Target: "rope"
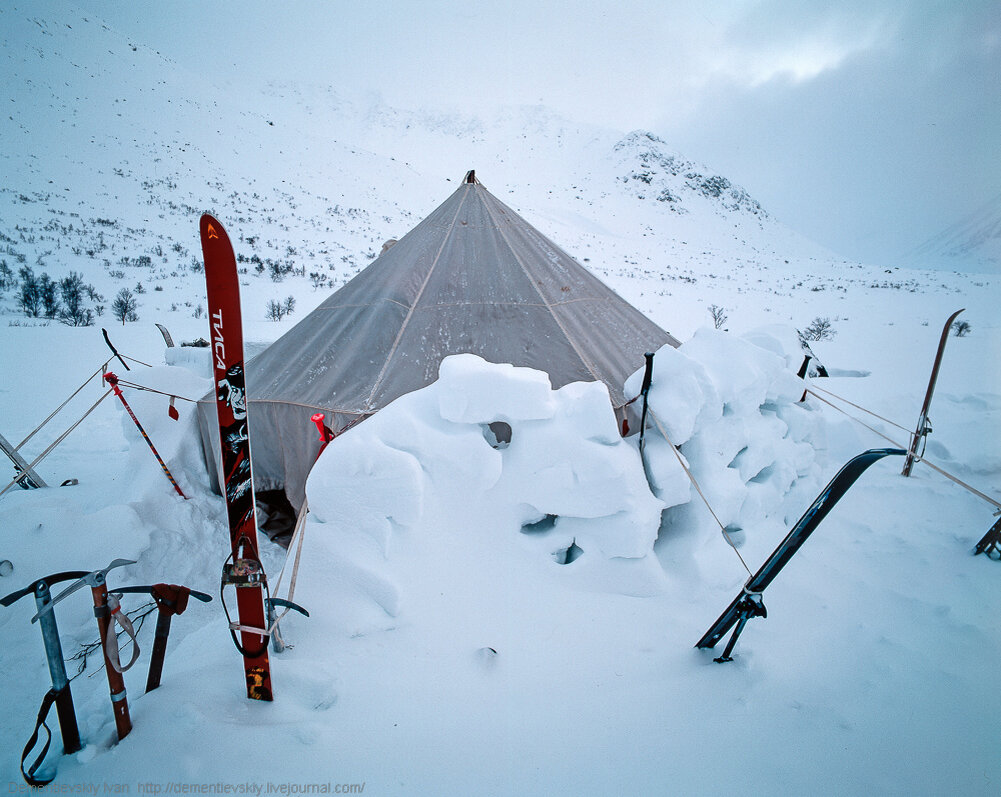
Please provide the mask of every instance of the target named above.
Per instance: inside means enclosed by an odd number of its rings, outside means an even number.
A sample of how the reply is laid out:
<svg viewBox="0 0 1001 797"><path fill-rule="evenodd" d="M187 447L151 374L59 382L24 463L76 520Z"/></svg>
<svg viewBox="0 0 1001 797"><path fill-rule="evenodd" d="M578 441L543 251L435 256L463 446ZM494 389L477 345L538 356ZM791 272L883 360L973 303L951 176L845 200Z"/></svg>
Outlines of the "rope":
<svg viewBox="0 0 1001 797"><path fill-rule="evenodd" d="M73 424L64 432L32 462L28 466L28 468L17 476L5 487L0 492L0 497L4 494L12 487L27 475L28 471L30 471L61 442L106 398L113 392L109 389L84 413L82 417Z"/></svg>
<svg viewBox="0 0 1001 797"><path fill-rule="evenodd" d="M279 592L288 562L295 547L295 555L289 583L289 591L286 599L290 601L293 599L302 550L302 543L306 517L308 513L308 499L304 499L293 533L289 546L286 559L275 583L275 594ZM290 610L286 608L282 618Z"/></svg>
<svg viewBox="0 0 1001 797"><path fill-rule="evenodd" d="M850 419L858 423L884 440L890 443L897 448L907 448L892 438L861 420L851 415L844 410L818 394L813 389L808 387L805 392L810 394L829 406L840 412Z"/></svg>
<svg viewBox="0 0 1001 797"><path fill-rule="evenodd" d="M301 557L303 535L308 508L308 499L304 499L292 536L285 561L276 581L275 588L275 594L279 591L293 548L295 548L295 555L289 583L289 588L286 600L292 602L294 594ZM284 607L284 611L280 615L276 615L268 630L270 634L284 647L285 643L281 636L279 625L280 621L291 611L291 607Z"/></svg>
<svg viewBox="0 0 1001 797"><path fill-rule="evenodd" d="M914 461L924 462L928 467L999 509L1001 509L1001 503L941 468L924 457L923 455L914 454ZM881 438L889 442L897 448L906 448L899 443L873 427L848 413L844 410L818 394L811 388L807 388L806 392L811 394L822 402L830 406L861 425Z"/></svg>
<svg viewBox="0 0 1001 797"><path fill-rule="evenodd" d="M101 365L99 369L89 376L80 386L24 439L15 447L15 451L19 450L24 445L38 432L60 411L88 384L98 375L104 372L113 357L110 357Z"/></svg>
<svg viewBox="0 0 1001 797"><path fill-rule="evenodd" d="M727 542L734 551L749 576L753 575L730 535L714 511L694 475L683 460L679 451L672 441L652 409L650 409L649 414L657 428L668 444L681 466L717 524Z"/></svg>
<svg viewBox="0 0 1001 797"><path fill-rule="evenodd" d="M136 363L149 367L155 367L150 364L132 357L127 355L120 355L124 358Z"/></svg>
<svg viewBox="0 0 1001 797"><path fill-rule="evenodd" d="M814 393L814 389L819 390L839 400L876 418L909 434L911 430L903 426L881 416L830 391L811 383L811 386L807 388L807 392Z"/></svg>
<svg viewBox="0 0 1001 797"><path fill-rule="evenodd" d="M179 395L166 392L119 378L119 385L142 391L149 392L192 403L198 403L198 399L192 399Z"/></svg>

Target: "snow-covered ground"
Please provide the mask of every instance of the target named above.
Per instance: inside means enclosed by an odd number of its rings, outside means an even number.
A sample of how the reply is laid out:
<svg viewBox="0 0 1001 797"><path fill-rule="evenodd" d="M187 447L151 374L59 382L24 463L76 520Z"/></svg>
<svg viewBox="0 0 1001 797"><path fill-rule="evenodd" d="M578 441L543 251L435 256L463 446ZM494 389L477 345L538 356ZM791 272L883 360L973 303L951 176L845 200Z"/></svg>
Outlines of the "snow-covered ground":
<svg viewBox="0 0 1001 797"><path fill-rule="evenodd" d="M495 452L481 436L480 417L448 415L466 431L446 431L434 392L407 397L338 440L324 454L310 484L311 514L296 595L313 616L290 616L283 630L294 648L273 657L274 705L246 702L239 657L229 640L220 606L195 604L175 620L161 690L142 696L152 629L139 633L144 656L126 675L135 730L117 745L104 676L93 664L72 684L86 749L70 758L49 753L59 784L146 783L363 783L374 793L719 793L735 789L789 793L996 793L992 759L1000 708L994 669L1001 646L997 616L999 565L970 551L992 522L991 506L921 466L905 480L895 459L873 465L766 593L769 618L751 620L729 665L718 665L692 645L740 588L747 575L698 500L669 511L657 542L636 448L612 441L600 403L549 399L535 377L492 388L481 412L515 418L510 449ZM103 567L116 556L139 560L111 583L178 582L214 594L227 543L221 499L208 491L189 405L180 401L181 421L167 418L165 397L131 390L127 397L191 500L177 498L119 404L107 399L38 469L49 482L77 476L79 486L7 493L0 501L9 592L48 572ZM935 400L929 457L997 497L1001 390L985 363L997 346L987 307L993 295L958 296L978 325L969 337L950 338ZM909 427L917 410L939 331L902 312L893 326L865 315L815 350L839 376L816 383ZM56 326L4 328L4 434L17 442L108 357L99 331ZM769 501L734 511L741 553L754 570L845 459L886 442L813 399L797 410L809 444L794 489L776 493L772 477L752 482ZM48 681L30 599L0 612L6 717L1 772L16 785L18 755ZM702 349L719 396L740 383L747 398L734 420L760 417L764 349L748 360L748 342L704 328L680 351ZM133 365L130 380L194 398L208 383L184 367L165 367L162 341L152 325L110 328L121 350L156 367ZM60 604L58 616L67 658L97 636L85 597ZM781 437L743 425L749 454L767 467ZM710 494L725 462L685 450ZM93 383L52 424L61 431L100 395ZM453 383L446 398L483 400L476 381ZM552 418L518 419L517 408L534 401L548 402ZM670 384L655 383L653 405L671 422ZM648 451L655 474L668 456L652 429ZM569 535L584 552L570 565L557 563ZM548 514L560 516L553 529L530 533L521 527ZM285 552L264 542L267 566L274 579ZM958 302L923 293L928 316ZM731 373L711 361L727 353L744 355ZM56 434L47 430L26 447L35 456ZM724 508L738 486L715 485ZM904 433L874 422L902 443ZM605 527L616 529L605 556Z"/></svg>
<svg viewBox="0 0 1001 797"><path fill-rule="evenodd" d="M550 390L543 375L461 359L448 361L441 382L411 394L333 442L315 466L295 599L311 611L282 625L290 649L272 656L272 705L247 701L218 596L174 619L161 688L143 696L152 618L139 630L140 662L126 674L134 732L117 744L104 674L93 657L72 686L85 749L60 758L57 724L44 771L58 770L53 786L163 794L204 783L205 794L317 784L364 786L364 794L998 794L1001 563L970 554L993 521L993 506L919 464L910 479L901 477L899 457L869 469L765 593L769 617L749 622L729 665L693 645L739 591L748 576L655 427L648 429L648 491L635 438L622 442L596 385ZM648 134L590 130L538 108L507 109L496 120L349 104L326 90L275 86L252 97L227 98L140 44L61 2L57 10L1 9L4 75L14 109L3 121L0 259L60 278L76 270L110 302L120 288L142 283L140 322L117 324L107 313L90 328L24 318L10 289L0 292L0 432L15 445L108 359L102 323L121 351L146 363L121 376L168 393L195 399L209 390L196 356L168 358L155 322L166 323L177 341L207 337L196 215L202 208L219 213L244 259L245 337L258 348L281 334L372 258L385 238L401 236L452 191L466 169L685 344L657 355L651 407L680 446L730 536L753 571L829 480L855 453L890 444L812 396L801 405L791 340L815 318L829 318L835 337L812 345L833 376L812 383L873 411L884 421L842 404L900 444L914 426L942 325L960 307L973 329L949 340L932 410L931 460L994 498L1001 498L998 275L899 269L893 264L846 263L781 226L742 190ZM75 477L79 484L0 496L0 596L62 569L98 569L123 556L138 564L112 572L111 586L169 581L217 595L221 565L229 552L223 499L210 492L190 403L178 401L179 421L170 420L165 396L128 389L125 395L189 499L177 497L118 401L107 398L37 468L50 485ZM17 760L50 682L30 597L0 611L0 782L21 783ZM97 638L85 590L57 609L68 659ZM31 461L104 392L95 379L22 452ZM265 300L294 295L295 313L278 323L264 320ZM492 448L482 425L501 416L513 427L507 448ZM305 268L277 282L250 259ZM274 581L286 557L279 545L261 542ZM727 333L710 328L710 304L728 314Z"/></svg>

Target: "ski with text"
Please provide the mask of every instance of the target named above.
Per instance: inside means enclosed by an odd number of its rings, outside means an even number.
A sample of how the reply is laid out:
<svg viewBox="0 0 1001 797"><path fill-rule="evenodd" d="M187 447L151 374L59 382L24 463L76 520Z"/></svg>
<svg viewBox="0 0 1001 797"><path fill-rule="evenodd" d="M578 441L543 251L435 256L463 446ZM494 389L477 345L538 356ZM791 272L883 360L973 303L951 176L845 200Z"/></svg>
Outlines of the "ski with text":
<svg viewBox="0 0 1001 797"><path fill-rule="evenodd" d="M209 214L201 216L200 231L206 275L211 343L224 484L223 490L227 505L232 552L223 569L222 589L231 584L236 588L238 623L229 623L233 639L244 660L248 698L269 701L272 697L265 605L267 582L259 557L251 463L243 355L243 347L238 278L235 256L228 236L220 223Z"/></svg>

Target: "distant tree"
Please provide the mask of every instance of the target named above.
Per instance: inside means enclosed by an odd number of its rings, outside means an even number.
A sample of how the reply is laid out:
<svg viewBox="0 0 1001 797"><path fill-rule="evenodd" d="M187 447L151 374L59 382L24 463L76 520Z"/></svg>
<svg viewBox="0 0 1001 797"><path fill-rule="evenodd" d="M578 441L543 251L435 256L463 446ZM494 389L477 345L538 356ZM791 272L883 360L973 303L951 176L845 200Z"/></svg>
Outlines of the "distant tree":
<svg viewBox="0 0 1001 797"><path fill-rule="evenodd" d="M969 322L964 320L962 321L955 321L952 325L952 329L956 337L964 337L972 331L972 327Z"/></svg>
<svg viewBox="0 0 1001 797"><path fill-rule="evenodd" d="M122 321L123 325L127 322L133 322L139 320L137 312L138 307L138 303L134 295L129 289L123 287L116 296L112 304L111 309L112 316L118 320Z"/></svg>
<svg viewBox="0 0 1001 797"><path fill-rule="evenodd" d="M39 295L42 306L42 312L46 318L56 318L60 310L59 299L57 295L58 284L50 278L48 274L43 272L38 280L38 285Z"/></svg>
<svg viewBox="0 0 1001 797"><path fill-rule="evenodd" d="M717 330L722 329L728 318L723 308L713 303L708 309L713 320L714 326Z"/></svg>
<svg viewBox="0 0 1001 797"><path fill-rule="evenodd" d="M94 312L83 306L84 296L87 287L84 283L81 275L71 271L69 276L59 281L60 296L63 304L59 317L62 322L71 326L91 326L94 322Z"/></svg>
<svg viewBox="0 0 1001 797"><path fill-rule="evenodd" d="M17 296L18 303L27 317L36 317L40 315L42 306L38 280L29 266L23 266L19 271L20 285Z"/></svg>
<svg viewBox="0 0 1001 797"><path fill-rule="evenodd" d="M4 291L12 287L16 284L16 280L12 271L9 267L6 260L2 260L0 263L0 290Z"/></svg>
<svg viewBox="0 0 1001 797"><path fill-rule="evenodd" d="M286 313L284 306L281 302L271 299L266 303L266 318L276 322L281 320Z"/></svg>

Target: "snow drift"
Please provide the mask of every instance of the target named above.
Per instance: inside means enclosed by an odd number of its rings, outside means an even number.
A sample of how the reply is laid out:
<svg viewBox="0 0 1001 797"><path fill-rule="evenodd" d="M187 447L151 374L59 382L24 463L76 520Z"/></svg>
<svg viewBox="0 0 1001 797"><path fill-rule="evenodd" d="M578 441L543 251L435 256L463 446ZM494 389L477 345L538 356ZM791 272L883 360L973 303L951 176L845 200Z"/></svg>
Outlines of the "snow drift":
<svg viewBox="0 0 1001 797"><path fill-rule="evenodd" d="M651 494L635 449L620 438L605 385L598 383L572 383L554 392L547 375L536 370L488 363L475 355L456 355L442 361L438 382L400 398L368 420L335 439L320 457L306 485L312 516L338 535L368 534L384 559L393 559L396 539L423 531L422 544L444 550L461 543L431 538L430 530L441 527L443 518L462 516L468 529L463 545L472 543L488 556L500 549L539 574L566 564L578 584L630 594L648 594L658 590L664 575L652 553L664 504ZM501 539L480 536L481 528L496 528L499 522L507 530ZM393 614L398 607L383 604Z"/></svg>

